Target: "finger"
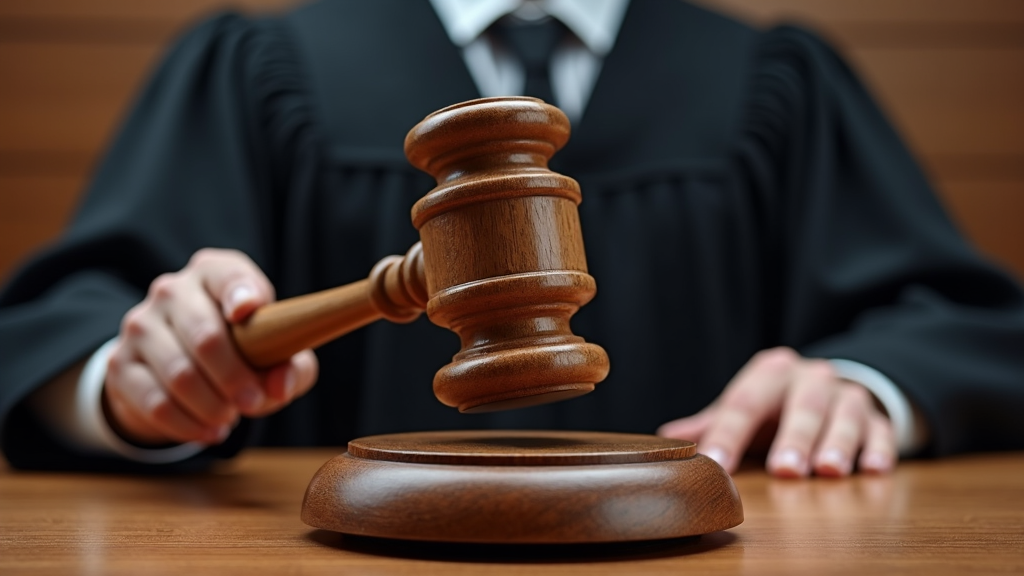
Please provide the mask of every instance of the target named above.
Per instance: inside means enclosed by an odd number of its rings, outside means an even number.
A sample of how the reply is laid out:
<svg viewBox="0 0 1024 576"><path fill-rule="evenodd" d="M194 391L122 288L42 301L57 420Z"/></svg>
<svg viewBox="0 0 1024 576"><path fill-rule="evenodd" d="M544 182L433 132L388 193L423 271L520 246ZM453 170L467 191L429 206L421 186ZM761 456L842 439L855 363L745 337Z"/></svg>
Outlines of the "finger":
<svg viewBox="0 0 1024 576"><path fill-rule="evenodd" d="M838 477L847 476L852 472L855 456L863 444L866 433L866 424L869 413L874 410L870 393L859 384L841 384L823 435L813 459L815 473L822 476Z"/></svg>
<svg viewBox="0 0 1024 576"><path fill-rule="evenodd" d="M206 427L216 430L225 425L233 425L238 417L238 411L218 393L213 385L198 368L167 325L154 315L132 311L127 315L124 323L130 339L133 355L145 365L175 402Z"/></svg>
<svg viewBox="0 0 1024 576"><path fill-rule="evenodd" d="M656 432L657 435L662 437L680 439L695 442L699 442L705 432L713 422L715 414L715 406L710 406L691 416L671 421L660 426Z"/></svg>
<svg viewBox="0 0 1024 576"><path fill-rule="evenodd" d="M253 261L243 253L235 250L203 249L195 254L189 264L199 272L201 284L209 295L220 304L223 317L232 323L240 322L257 308L275 299L274 288L265 275Z"/></svg>
<svg viewBox="0 0 1024 576"><path fill-rule="evenodd" d="M184 285L166 293L156 288L157 301L177 341L222 396L244 414L252 415L263 406L266 398L261 386L261 379L251 367L242 359L228 333L227 328L216 305L198 284L191 284L186 280Z"/></svg>
<svg viewBox="0 0 1024 576"><path fill-rule="evenodd" d="M267 399L263 406L256 412L255 416L263 416L274 412L308 392L315 383L318 373L318 362L314 353L310 350L305 350L294 355L289 362L274 367L267 371L264 384Z"/></svg>
<svg viewBox="0 0 1024 576"><path fill-rule="evenodd" d="M111 395L107 402L106 410L108 422L118 435L131 442L146 446L165 444L171 441L170 439L146 422L128 407L127 403Z"/></svg>
<svg viewBox="0 0 1024 576"><path fill-rule="evenodd" d="M785 348L777 348L758 353L736 376L721 396L711 424L701 439L700 451L717 462L729 472L735 469L753 437L762 424L774 416L781 407L787 386L800 359L793 351Z"/></svg>
<svg viewBox="0 0 1024 576"><path fill-rule="evenodd" d="M312 350L305 350L293 356L291 363L294 376L294 386L291 387L289 401L296 399L304 395L311 389L318 379L319 371L319 365L317 357Z"/></svg>
<svg viewBox="0 0 1024 576"><path fill-rule="evenodd" d="M121 367L122 380L120 385L112 386L111 393L124 403L123 409L132 412L135 418L126 418L125 423L141 420L166 439L181 443L193 441L208 443L217 443L223 440L231 430L227 426L215 431L211 431L193 418L173 401L146 366L133 361Z"/></svg>
<svg viewBox="0 0 1024 576"><path fill-rule="evenodd" d="M804 477L810 473L810 455L822 432L826 417L829 413L838 384L832 365L824 361L804 361L794 374L794 381L781 415L778 432L770 450L767 462L768 472L781 477Z"/></svg>
<svg viewBox="0 0 1024 576"><path fill-rule="evenodd" d="M898 457L895 437L890 420L884 415L874 410L867 420L867 434L864 447L859 460L859 466L862 471L872 473L887 473L894 469Z"/></svg>
<svg viewBox="0 0 1024 576"><path fill-rule="evenodd" d="M104 412L109 425L119 435L126 439L141 444L154 444L167 443L169 439L129 408L123 394L119 392L123 387L133 385L125 381L124 368L127 364L121 360L124 354L118 357L116 347L108 362L106 378L104 383L102 397Z"/></svg>

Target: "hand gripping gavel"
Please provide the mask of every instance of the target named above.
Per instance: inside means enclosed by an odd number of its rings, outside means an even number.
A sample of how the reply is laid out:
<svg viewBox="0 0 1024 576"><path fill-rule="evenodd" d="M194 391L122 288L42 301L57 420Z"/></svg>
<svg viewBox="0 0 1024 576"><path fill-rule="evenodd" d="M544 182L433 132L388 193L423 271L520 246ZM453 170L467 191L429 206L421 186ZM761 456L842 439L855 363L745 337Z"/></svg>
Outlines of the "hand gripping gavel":
<svg viewBox="0 0 1024 576"><path fill-rule="evenodd" d="M561 111L534 98L486 98L450 106L430 115L412 129L405 139L405 152L411 164L436 178L438 185L412 207L412 221L422 239L403 256L388 256L377 264L366 279L325 291L272 303L257 310L246 322L234 327L234 338L241 352L256 367L268 367L286 360L302 349L318 346L380 318L402 323L414 321L424 309L433 322L460 335L462 350L434 376L434 393L440 401L463 412L481 412L517 408L575 397L589 392L606 377L610 364L605 350L571 333L569 318L596 294L596 282L587 270L577 207L582 198L577 181L547 169L547 162L568 140L571 125Z"/></svg>

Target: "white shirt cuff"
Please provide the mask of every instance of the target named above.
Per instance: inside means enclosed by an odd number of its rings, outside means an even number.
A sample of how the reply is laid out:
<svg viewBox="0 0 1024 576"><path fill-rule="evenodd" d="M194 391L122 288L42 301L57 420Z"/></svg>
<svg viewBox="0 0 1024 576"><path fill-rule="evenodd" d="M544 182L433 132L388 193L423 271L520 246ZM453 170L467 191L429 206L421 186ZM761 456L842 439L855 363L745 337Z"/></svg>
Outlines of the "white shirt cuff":
<svg viewBox="0 0 1024 576"><path fill-rule="evenodd" d="M902 456L911 455L922 448L927 438L926 424L918 417L909 401L895 383L876 369L858 362L844 359L831 359L830 362L835 369L839 377L856 382L870 391L886 410L892 425L899 453Z"/></svg>
<svg viewBox="0 0 1024 576"><path fill-rule="evenodd" d="M56 381L39 390L31 399L32 407L53 433L68 446L83 452L100 455L119 456L132 461L151 464L164 464L182 461L205 449L204 444L193 442L163 448L147 449L130 444L117 435L109 425L102 407L102 396L108 360L117 341L115 337L97 350L87 362L78 380Z"/></svg>

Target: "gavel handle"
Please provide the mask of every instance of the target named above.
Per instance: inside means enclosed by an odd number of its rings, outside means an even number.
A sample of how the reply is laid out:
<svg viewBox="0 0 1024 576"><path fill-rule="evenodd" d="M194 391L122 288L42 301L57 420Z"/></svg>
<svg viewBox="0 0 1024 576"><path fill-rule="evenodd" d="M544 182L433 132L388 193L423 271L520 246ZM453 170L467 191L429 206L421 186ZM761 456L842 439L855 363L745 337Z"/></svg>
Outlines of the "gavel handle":
<svg viewBox="0 0 1024 576"><path fill-rule="evenodd" d="M373 268L368 278L339 287L275 302L259 308L244 322L232 326L234 340L240 352L256 368L267 368L288 360L294 354L304 349L317 347L381 318L386 318L394 322L405 323L415 320L426 307L427 295L421 244L417 243L403 256L387 256Z"/></svg>

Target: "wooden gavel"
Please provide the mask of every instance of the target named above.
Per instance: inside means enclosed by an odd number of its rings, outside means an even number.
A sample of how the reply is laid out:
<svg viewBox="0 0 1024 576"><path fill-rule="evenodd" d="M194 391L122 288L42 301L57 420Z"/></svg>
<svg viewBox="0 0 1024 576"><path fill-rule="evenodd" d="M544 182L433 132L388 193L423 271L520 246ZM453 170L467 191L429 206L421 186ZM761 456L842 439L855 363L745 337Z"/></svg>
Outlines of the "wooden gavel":
<svg viewBox="0 0 1024 576"><path fill-rule="evenodd" d="M547 169L548 159L567 142L570 130L568 119L556 108L533 98L486 98L450 106L428 116L407 134L404 150L411 164L435 177L438 185L412 207L412 221L422 239L403 256L387 256L374 267L368 278L341 287L273 303L258 309L247 321L234 327L234 338L241 352L256 367L268 367L284 361L300 350L320 345L383 317L398 323L413 322L425 308L431 321L460 335L462 349L434 376L434 393L440 401L463 412L482 412L523 407L571 398L590 392L609 372L607 352L571 333L569 318L596 294L596 281L588 274L577 207L582 198L577 181Z"/></svg>

